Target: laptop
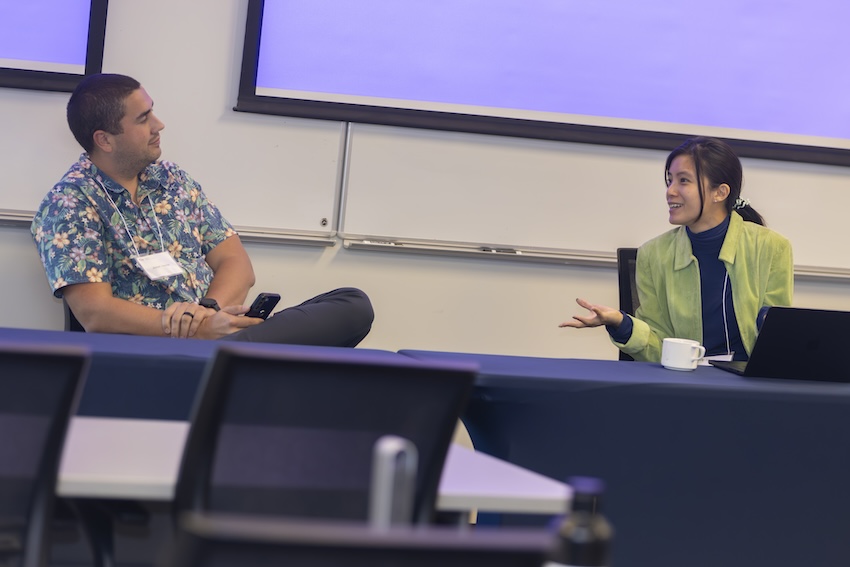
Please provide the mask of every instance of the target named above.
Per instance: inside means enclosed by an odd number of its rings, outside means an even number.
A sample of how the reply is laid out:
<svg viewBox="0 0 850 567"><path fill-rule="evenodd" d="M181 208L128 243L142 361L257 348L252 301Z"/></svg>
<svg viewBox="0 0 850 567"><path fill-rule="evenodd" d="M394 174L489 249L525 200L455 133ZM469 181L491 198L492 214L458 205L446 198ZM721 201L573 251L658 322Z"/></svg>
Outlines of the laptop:
<svg viewBox="0 0 850 567"><path fill-rule="evenodd" d="M709 360L713 366L747 377L825 381L830 382L850 382L850 358L846 353L850 345L850 312L844 311L780 307L771 307L767 311L748 362Z"/></svg>

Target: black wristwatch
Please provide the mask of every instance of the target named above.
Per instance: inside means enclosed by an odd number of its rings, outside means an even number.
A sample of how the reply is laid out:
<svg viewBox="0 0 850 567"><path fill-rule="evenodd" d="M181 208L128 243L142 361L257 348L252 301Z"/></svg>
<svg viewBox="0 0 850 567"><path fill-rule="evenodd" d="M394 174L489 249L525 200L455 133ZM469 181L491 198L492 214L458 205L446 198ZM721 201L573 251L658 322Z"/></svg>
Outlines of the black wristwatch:
<svg viewBox="0 0 850 567"><path fill-rule="evenodd" d="M216 311L220 311L220 308L216 300L212 298L205 297L199 300L199 304L206 308L211 308Z"/></svg>

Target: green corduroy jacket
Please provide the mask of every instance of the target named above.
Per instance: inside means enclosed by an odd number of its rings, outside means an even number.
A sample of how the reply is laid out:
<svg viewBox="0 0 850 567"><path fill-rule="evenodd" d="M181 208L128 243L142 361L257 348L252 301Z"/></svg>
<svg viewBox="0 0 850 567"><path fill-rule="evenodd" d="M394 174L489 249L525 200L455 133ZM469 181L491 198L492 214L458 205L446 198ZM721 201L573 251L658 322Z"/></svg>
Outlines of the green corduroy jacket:
<svg viewBox="0 0 850 567"><path fill-rule="evenodd" d="M649 241L639 248L637 257L636 280L640 305L632 318L634 326L630 339L625 343L613 343L636 360L660 362L662 339L669 337L687 338L702 342L703 332L699 268L684 226L667 232ZM758 224L745 221L734 211L718 258L725 264L732 287L733 306L744 346L748 354L752 351L756 336L756 320L759 310L765 306L791 306L793 291L793 264L791 243L785 237Z"/></svg>

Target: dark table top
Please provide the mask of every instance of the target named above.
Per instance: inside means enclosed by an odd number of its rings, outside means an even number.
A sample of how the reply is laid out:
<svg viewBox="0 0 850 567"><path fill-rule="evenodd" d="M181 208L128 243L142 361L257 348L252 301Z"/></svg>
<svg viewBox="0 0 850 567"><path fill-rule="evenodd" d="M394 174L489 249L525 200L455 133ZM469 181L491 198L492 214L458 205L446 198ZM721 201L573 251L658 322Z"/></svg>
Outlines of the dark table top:
<svg viewBox="0 0 850 567"><path fill-rule="evenodd" d="M425 361L436 361L440 360L473 362L479 365L479 377L476 383L479 391L486 389L493 396L499 390L524 390L531 396L535 390L574 389L643 385L670 388L682 387L697 390L730 391L740 395L767 393L812 396L850 395L850 384L804 380L787 380L743 377L711 366L700 366L694 371L669 370L656 363L609 360L569 359L430 351L406 349L398 353Z"/></svg>
<svg viewBox="0 0 850 567"><path fill-rule="evenodd" d="M72 345L85 347L93 355L77 414L84 416L171 420L185 421L189 419L192 406L207 363L221 345L246 344L207 340L179 339L125 335L8 328L0 328L0 342L7 344L38 345ZM396 353L373 349L344 349L339 347L263 344L252 343L251 348L261 352L280 352L331 355L344 351L373 359L410 360Z"/></svg>

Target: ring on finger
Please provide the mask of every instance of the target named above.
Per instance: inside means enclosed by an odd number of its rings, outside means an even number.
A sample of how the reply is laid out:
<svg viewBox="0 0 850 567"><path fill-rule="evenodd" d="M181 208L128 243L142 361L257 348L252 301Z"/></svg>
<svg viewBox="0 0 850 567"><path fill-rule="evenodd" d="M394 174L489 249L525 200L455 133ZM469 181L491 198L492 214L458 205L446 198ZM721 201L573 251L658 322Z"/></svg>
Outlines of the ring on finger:
<svg viewBox="0 0 850 567"><path fill-rule="evenodd" d="M190 316L188 317L192 318L194 317L192 313L188 312L184 312L181 316Z"/></svg>

